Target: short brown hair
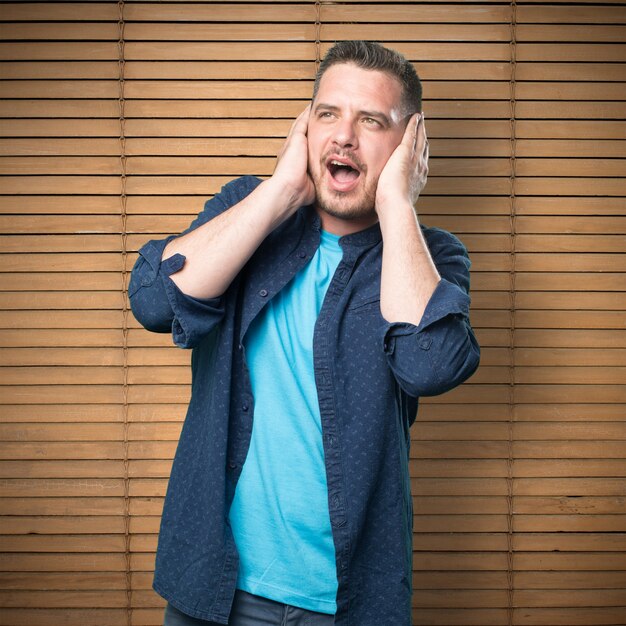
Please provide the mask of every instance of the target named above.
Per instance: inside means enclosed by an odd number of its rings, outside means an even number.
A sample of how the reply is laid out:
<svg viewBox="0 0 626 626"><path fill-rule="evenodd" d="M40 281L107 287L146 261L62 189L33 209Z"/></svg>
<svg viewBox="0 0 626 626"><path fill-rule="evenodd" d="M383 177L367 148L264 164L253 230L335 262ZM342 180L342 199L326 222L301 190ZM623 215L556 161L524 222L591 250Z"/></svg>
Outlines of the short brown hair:
<svg viewBox="0 0 626 626"><path fill-rule="evenodd" d="M397 79L402 86L403 94L403 102L407 110L407 114L421 112L422 102L422 86L418 75L412 64L399 52L386 48L379 43L357 40L336 42L329 50L320 65L316 75L313 93L314 100L319 89L321 78L327 69L333 65L344 63L351 63L363 69L381 71Z"/></svg>

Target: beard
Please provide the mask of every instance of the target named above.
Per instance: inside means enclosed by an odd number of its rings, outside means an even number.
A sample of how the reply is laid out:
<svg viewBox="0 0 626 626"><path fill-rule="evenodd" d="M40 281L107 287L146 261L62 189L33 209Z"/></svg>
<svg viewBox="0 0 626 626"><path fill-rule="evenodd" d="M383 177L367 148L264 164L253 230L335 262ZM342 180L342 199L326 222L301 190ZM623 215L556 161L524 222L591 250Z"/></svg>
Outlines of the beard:
<svg viewBox="0 0 626 626"><path fill-rule="evenodd" d="M330 190L316 184L316 205L319 209L332 216L347 220L354 220L375 215L375 210L374 206L375 198L375 190L364 189L359 191L355 190L349 193L338 192Z"/></svg>
<svg viewBox="0 0 626 626"><path fill-rule="evenodd" d="M325 184L325 179L331 175L326 166L327 154L320 160L318 173L309 172L314 184L316 195L316 205L318 209L334 217L346 220L353 220L372 217L376 215L375 208L375 203L377 180L367 181L367 168L351 155L347 155L359 165L360 175L363 179L356 188L348 192L343 192L331 189Z"/></svg>

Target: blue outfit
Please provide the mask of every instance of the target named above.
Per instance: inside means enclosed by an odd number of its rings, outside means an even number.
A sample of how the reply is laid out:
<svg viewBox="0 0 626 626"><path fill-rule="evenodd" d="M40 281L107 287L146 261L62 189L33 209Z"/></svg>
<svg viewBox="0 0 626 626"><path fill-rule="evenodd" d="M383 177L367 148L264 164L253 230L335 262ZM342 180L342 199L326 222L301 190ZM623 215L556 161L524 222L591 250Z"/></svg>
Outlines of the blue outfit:
<svg viewBox="0 0 626 626"><path fill-rule="evenodd" d="M440 394L463 382L478 367L479 349L469 323L469 261L465 248L453 235L441 230L422 227L430 252L442 278L428 304L419 325L386 321L380 313L380 291L383 241L378 223L363 231L341 237L342 258L332 278L316 322L313 343L313 367L319 407L337 580L335 625L340 626L411 626L412 506L408 469L409 429L415 418L419 397ZM320 244L320 220L312 207L302 207L266 238L221 297L201 300L183 294L169 277L183 266L185 259L179 253L162 262L162 251L170 238L144 244L131 276L129 295L134 316L148 331L171 332L176 345L192 349L192 395L173 464L161 522L153 589L181 611L194 617L227 625L237 581L239 558L228 517L235 492L250 447L254 398L243 345L248 329L264 308L312 258ZM245 198L261 180L246 176L229 183L209 202L190 228L196 228Z"/></svg>
<svg viewBox="0 0 626 626"><path fill-rule="evenodd" d="M240 563L237 587L250 593L312 611L335 614L337 585L334 548L329 512L321 421L315 385L313 362L314 327L328 287L342 256L338 236L322 231L320 245L310 262L269 302L250 326L243 341L254 400L253 426L250 447L236 490L229 517L240 556Z"/></svg>

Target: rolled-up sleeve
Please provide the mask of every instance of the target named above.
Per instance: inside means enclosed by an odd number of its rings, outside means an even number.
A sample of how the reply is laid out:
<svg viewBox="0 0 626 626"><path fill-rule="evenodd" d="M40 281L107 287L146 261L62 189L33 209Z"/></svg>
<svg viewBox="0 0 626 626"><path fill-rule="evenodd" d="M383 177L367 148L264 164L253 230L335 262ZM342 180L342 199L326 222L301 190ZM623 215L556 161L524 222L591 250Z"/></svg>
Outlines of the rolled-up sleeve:
<svg viewBox="0 0 626 626"><path fill-rule="evenodd" d="M464 246L457 238L443 230L435 229L423 229L434 261L441 276L441 280L430 298L419 325L407 323L391 323L386 326L383 338L383 349L396 379L404 391L414 397L438 395L459 385L475 372L481 359L479 346L469 322L469 273L470 261Z"/></svg>
<svg viewBox="0 0 626 626"><path fill-rule="evenodd" d="M184 294L170 277L182 268L186 257L178 253L162 261L163 252L166 246L176 235L164 239L148 241L139 251L139 256L132 271L128 292L132 311L137 321L149 331L164 333L171 332L175 344L182 348L191 348L195 346L220 323L224 315L224 296L207 299L200 299ZM245 177L227 184L219 193L206 203L203 211L182 235L205 223L231 206L240 201L259 184L261 180L251 177Z"/></svg>

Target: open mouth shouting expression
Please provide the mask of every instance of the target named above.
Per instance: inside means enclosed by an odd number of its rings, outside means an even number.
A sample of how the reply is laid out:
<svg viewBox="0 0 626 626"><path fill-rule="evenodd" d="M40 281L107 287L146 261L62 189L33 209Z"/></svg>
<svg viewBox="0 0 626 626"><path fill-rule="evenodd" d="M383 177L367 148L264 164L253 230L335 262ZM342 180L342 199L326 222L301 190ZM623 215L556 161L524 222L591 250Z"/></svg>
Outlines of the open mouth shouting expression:
<svg viewBox="0 0 626 626"><path fill-rule="evenodd" d="M308 128L309 170L316 188L316 207L325 229L345 234L363 229L378 221L374 207L378 178L390 155L401 141L405 126L402 111L402 88L398 80L384 72L362 69L351 63L342 63L330 67L321 78L319 90L313 103Z"/></svg>

